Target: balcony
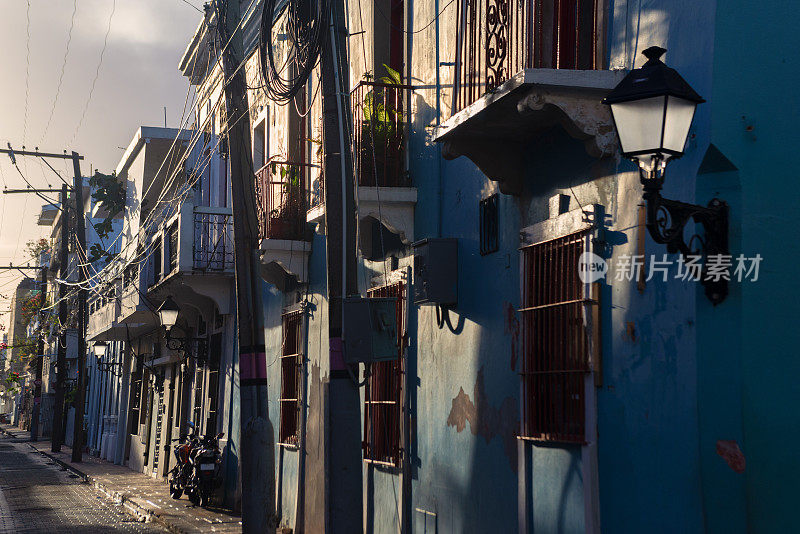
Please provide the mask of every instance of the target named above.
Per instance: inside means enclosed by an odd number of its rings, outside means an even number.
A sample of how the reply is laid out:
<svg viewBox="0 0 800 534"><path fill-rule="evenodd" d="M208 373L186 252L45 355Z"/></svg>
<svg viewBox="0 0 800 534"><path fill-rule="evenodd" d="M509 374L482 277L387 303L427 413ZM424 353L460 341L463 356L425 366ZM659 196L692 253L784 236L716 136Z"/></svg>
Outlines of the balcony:
<svg viewBox="0 0 800 534"><path fill-rule="evenodd" d="M404 111L412 86L392 83L361 81L351 93L351 103L353 115L353 153L358 199L359 246L366 259L377 260L414 241L414 209L418 196L407 170L407 147L406 143L408 116ZM308 212L308 221L322 222L324 215L324 181L320 176L319 187L312 191L312 198L320 198L319 203Z"/></svg>
<svg viewBox="0 0 800 534"><path fill-rule="evenodd" d="M287 291L306 280L308 257L311 249L307 234L305 178L308 170L316 167L308 163L288 162L272 158L266 165L257 171L255 182L259 227L261 267L261 278L282 290Z"/></svg>
<svg viewBox="0 0 800 534"><path fill-rule="evenodd" d="M610 114L600 101L624 76L624 72L606 70L606 48L605 44L607 4L605 0L482 0L459 5L457 51L454 94L452 104L453 114L436 132L435 141L443 144L443 155L447 160L466 155L490 178L498 182L503 193L521 194L525 171L531 164L524 162L530 143L556 125L583 143L588 154L596 159L615 153L616 141Z"/></svg>
<svg viewBox="0 0 800 534"><path fill-rule="evenodd" d="M127 309L134 312L122 322L158 323L152 310L167 296L176 297L202 311L207 316L213 316L215 304L222 314L230 313L234 265L232 209L226 207L204 206L185 200L169 218L148 236L147 259L138 273L134 272L125 277L128 282L123 292L122 305L124 314Z"/></svg>

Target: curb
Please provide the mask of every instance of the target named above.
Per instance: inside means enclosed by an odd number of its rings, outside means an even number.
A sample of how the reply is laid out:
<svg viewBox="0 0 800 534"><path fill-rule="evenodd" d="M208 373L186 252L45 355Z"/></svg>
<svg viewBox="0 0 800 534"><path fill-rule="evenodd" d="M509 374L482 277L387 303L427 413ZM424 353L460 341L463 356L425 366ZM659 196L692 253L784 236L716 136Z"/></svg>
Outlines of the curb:
<svg viewBox="0 0 800 534"><path fill-rule="evenodd" d="M33 450L55 462L62 467L72 472L85 482L90 484L98 491L105 495L116 503L122 505L126 512L136 517L139 522L149 523L154 522L167 529L168 531L179 534L184 534L186 531L172 523L161 518L159 514L138 504L128 496L123 493L111 490L103 484L93 477L81 471L73 466L34 446L28 442L28 444Z"/></svg>

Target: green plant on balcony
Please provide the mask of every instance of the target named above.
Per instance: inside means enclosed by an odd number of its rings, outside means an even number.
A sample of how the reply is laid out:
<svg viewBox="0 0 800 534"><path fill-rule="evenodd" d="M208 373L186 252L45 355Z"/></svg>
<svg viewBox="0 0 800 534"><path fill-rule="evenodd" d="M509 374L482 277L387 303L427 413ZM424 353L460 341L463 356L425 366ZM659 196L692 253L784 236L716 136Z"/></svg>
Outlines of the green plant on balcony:
<svg viewBox="0 0 800 534"><path fill-rule="evenodd" d="M279 202L269 213L269 238L276 239L290 239L296 236L302 224L300 218L302 214L302 204L303 194L299 166L290 164L280 164L273 161L270 165L271 182L280 184Z"/></svg>
<svg viewBox="0 0 800 534"><path fill-rule="evenodd" d="M399 72L384 64L387 74L377 80L380 85L374 85L365 94L361 102L357 103L361 110L360 139L359 151L357 155L359 163L359 184L364 185L383 185L395 184L402 179L400 162L404 141L403 124L404 120L401 104L402 81ZM372 77L367 75L367 80Z"/></svg>

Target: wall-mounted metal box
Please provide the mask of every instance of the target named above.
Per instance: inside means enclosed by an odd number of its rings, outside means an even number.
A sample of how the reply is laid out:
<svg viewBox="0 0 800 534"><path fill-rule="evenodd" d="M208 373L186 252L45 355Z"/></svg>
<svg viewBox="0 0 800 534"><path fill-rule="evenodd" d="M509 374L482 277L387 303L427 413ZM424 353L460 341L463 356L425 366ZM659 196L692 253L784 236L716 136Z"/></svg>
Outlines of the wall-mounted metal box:
<svg viewBox="0 0 800 534"><path fill-rule="evenodd" d="M414 266L413 271L414 291L414 303L418 305L433 304L453 307L457 304L458 288L458 241L454 238L429 238L414 243Z"/></svg>
<svg viewBox="0 0 800 534"><path fill-rule="evenodd" d="M344 308L344 358L346 363L363 363L392 360L398 357L398 341L396 317L397 303L396 298L374 298L350 297L345 299Z"/></svg>

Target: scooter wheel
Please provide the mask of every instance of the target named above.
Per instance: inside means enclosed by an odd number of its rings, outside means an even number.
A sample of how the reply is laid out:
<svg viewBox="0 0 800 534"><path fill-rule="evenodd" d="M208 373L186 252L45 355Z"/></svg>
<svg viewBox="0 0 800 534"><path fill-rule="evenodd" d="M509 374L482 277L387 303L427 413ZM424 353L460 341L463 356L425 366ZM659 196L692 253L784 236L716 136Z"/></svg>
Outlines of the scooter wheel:
<svg viewBox="0 0 800 534"><path fill-rule="evenodd" d="M170 488L170 494L173 499L180 499L183 493L183 489L177 488L171 485Z"/></svg>
<svg viewBox="0 0 800 534"><path fill-rule="evenodd" d="M191 503L196 506L200 504L201 500L201 498L198 491L194 491L187 494L187 495Z"/></svg>
<svg viewBox="0 0 800 534"><path fill-rule="evenodd" d="M209 502L209 498L210 496L206 494L201 494L200 499L200 506L204 508L208 506Z"/></svg>

